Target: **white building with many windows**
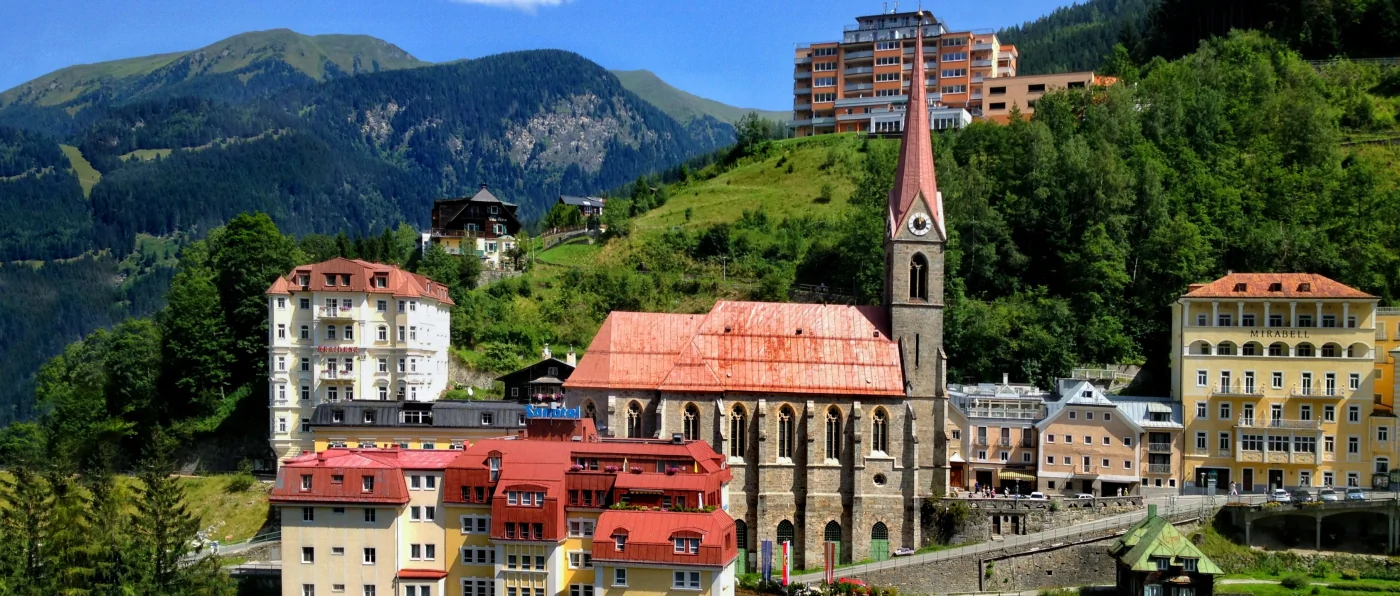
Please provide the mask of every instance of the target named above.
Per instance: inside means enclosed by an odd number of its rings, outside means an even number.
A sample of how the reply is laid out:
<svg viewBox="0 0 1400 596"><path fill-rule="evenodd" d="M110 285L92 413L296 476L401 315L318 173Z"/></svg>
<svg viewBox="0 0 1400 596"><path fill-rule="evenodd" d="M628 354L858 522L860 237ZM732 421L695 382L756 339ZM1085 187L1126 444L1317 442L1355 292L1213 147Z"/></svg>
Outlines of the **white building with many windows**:
<svg viewBox="0 0 1400 596"><path fill-rule="evenodd" d="M446 285L389 265L341 258L299 267L274 282L268 291L269 353L270 443L279 461L314 449L311 420L316 404L358 400L393 401L435 401L446 388L451 302Z"/></svg>

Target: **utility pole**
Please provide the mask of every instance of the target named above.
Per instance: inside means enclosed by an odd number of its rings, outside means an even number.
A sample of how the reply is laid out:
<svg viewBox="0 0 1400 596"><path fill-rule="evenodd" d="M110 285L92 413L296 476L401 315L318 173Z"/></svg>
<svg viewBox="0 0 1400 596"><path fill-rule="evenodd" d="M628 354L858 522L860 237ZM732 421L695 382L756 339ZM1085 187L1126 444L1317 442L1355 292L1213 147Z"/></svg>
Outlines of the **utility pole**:
<svg viewBox="0 0 1400 596"><path fill-rule="evenodd" d="M720 258L722 265L722 283L726 282L727 276L727 256L721 254Z"/></svg>

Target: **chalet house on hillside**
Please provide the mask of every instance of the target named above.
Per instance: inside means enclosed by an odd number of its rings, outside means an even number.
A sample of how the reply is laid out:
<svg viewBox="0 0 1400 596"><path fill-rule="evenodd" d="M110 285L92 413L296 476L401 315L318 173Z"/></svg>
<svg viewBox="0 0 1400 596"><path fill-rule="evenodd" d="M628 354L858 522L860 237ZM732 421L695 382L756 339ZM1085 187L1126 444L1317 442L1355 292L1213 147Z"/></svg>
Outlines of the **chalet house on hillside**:
<svg viewBox="0 0 1400 596"><path fill-rule="evenodd" d="M575 207L579 210L580 214L583 218L599 217L602 215L606 199L601 197L587 196L579 196L561 195L558 203Z"/></svg>
<svg viewBox="0 0 1400 596"><path fill-rule="evenodd" d="M506 254L516 246L515 237L523 227L516 215L517 205L501 201L489 191L484 183L473 197L441 200L434 202L431 219L431 230L423 235L423 249L431 243L441 246L449 254L474 255L482 260L484 267L494 269L501 268Z"/></svg>
<svg viewBox="0 0 1400 596"><path fill-rule="evenodd" d="M564 393L563 385L569 379L577 364L575 351L571 348L563 360L554 357L546 344L541 361L496 378L505 385L504 394L506 399L522 403L549 404L562 401Z"/></svg>
<svg viewBox="0 0 1400 596"><path fill-rule="evenodd" d="M1149 505L1147 516L1121 536L1109 549L1109 553L1116 561L1116 593L1127 596L1213 596L1215 576L1225 573L1166 519L1157 515L1156 505Z"/></svg>

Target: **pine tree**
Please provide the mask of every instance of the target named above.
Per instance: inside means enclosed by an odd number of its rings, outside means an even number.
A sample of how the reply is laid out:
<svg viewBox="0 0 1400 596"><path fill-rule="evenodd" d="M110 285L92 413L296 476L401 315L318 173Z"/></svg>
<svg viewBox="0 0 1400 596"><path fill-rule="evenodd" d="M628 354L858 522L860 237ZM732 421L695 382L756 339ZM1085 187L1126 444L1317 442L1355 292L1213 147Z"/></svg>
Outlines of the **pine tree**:
<svg viewBox="0 0 1400 596"><path fill-rule="evenodd" d="M129 500L128 492L117 484L114 475L104 468L87 471L83 476L85 486L92 496L91 503L91 518L102 525L98 538L90 553L90 588L92 596L124 596L129 593L126 588L137 581L136 556L132 551L131 519L126 510Z"/></svg>
<svg viewBox="0 0 1400 596"><path fill-rule="evenodd" d="M142 487L137 492L132 523L134 537L132 550L137 568L137 582L128 584L137 587L139 593L158 595L210 594L232 594L232 582L220 569L217 557L200 555L193 546L198 536L201 521L188 509L183 488L174 476L170 457L172 442L161 432L156 432L151 438L147 457L138 476Z"/></svg>
<svg viewBox="0 0 1400 596"><path fill-rule="evenodd" d="M86 596L91 593L94 557L104 533L94 531L90 496L65 469L57 468L46 474L52 495L52 522L49 540L42 554L42 560L46 575L50 580L50 593L68 596Z"/></svg>
<svg viewBox="0 0 1400 596"><path fill-rule="evenodd" d="M12 478L0 478L0 573L0 586L5 594L28 595L47 594L50 580L45 573L44 558L53 524L52 511L53 500L46 481L33 470L24 465L11 470Z"/></svg>

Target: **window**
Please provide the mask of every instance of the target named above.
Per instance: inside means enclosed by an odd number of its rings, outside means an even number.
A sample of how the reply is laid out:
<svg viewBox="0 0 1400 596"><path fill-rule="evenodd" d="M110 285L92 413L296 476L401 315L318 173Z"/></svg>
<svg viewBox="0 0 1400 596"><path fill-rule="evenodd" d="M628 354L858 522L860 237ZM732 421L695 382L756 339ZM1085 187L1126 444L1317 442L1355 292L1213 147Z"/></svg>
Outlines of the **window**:
<svg viewBox="0 0 1400 596"><path fill-rule="evenodd" d="M673 571L673 588L678 589L685 589L696 590L700 589L700 572L696 571Z"/></svg>
<svg viewBox="0 0 1400 596"><path fill-rule="evenodd" d="M363 517L365 523L375 523L377 515L376 510L372 508L365 508Z"/></svg>
<svg viewBox="0 0 1400 596"><path fill-rule="evenodd" d="M1005 102L991 102L988 107L991 110L1003 110L1007 108Z"/></svg>
<svg viewBox="0 0 1400 596"><path fill-rule="evenodd" d="M1053 434L1047 434L1046 437L1046 442L1049 443L1053 444L1055 441L1055 435Z"/></svg>
<svg viewBox="0 0 1400 596"><path fill-rule="evenodd" d="M1385 442L1389 440L1389 426L1378 426L1377 429L1377 441Z"/></svg>
<svg viewBox="0 0 1400 596"><path fill-rule="evenodd" d="M1006 87L1002 86L997 87L991 87L988 92L989 95L1004 95L1006 91Z"/></svg>
<svg viewBox="0 0 1400 596"><path fill-rule="evenodd" d="M1347 454L1359 454L1359 438L1355 436L1349 436L1347 442Z"/></svg>
<svg viewBox="0 0 1400 596"><path fill-rule="evenodd" d="M967 60L968 53L964 52L954 52L950 53L946 53L942 54L941 59L942 62L957 61L962 61Z"/></svg>
<svg viewBox="0 0 1400 596"><path fill-rule="evenodd" d="M1323 422L1336 422L1336 414L1335 405L1323 405Z"/></svg>
<svg viewBox="0 0 1400 596"><path fill-rule="evenodd" d="M1324 451L1326 453L1335 453L1335 436L1327 435L1323 437Z"/></svg>
<svg viewBox="0 0 1400 596"><path fill-rule="evenodd" d="M1282 389L1283 385L1284 377L1282 371L1273 371L1271 374L1271 387L1274 389Z"/></svg>
<svg viewBox="0 0 1400 596"><path fill-rule="evenodd" d="M1046 459L1046 464L1049 465L1054 465L1055 463L1055 457L1051 455L1047 455L1045 459Z"/></svg>
<svg viewBox="0 0 1400 596"><path fill-rule="evenodd" d="M1263 435L1241 434L1241 451L1263 451Z"/></svg>
<svg viewBox="0 0 1400 596"><path fill-rule="evenodd" d="M693 404L687 404L684 409L683 414L683 437L687 440L698 440L700 435L700 414L697 407Z"/></svg>
<svg viewBox="0 0 1400 596"><path fill-rule="evenodd" d="M572 584L570 587L570 596L594 596L594 586L586 584Z"/></svg>
<svg viewBox="0 0 1400 596"><path fill-rule="evenodd" d="M882 453L888 453L888 423L886 413L884 409L877 409L872 418L872 451Z"/></svg>
<svg viewBox="0 0 1400 596"><path fill-rule="evenodd" d="M1219 420L1228 420L1232 418L1231 404L1228 402L1223 402L1219 404Z"/></svg>
<svg viewBox="0 0 1400 596"><path fill-rule="evenodd" d="M1207 407L1207 401L1201 401L1196 403L1196 418L1205 418L1208 416Z"/></svg>
<svg viewBox="0 0 1400 596"><path fill-rule="evenodd" d="M839 460L840 456L841 438L841 413L838 407L833 406L827 410L826 425L826 459L835 460Z"/></svg>
<svg viewBox="0 0 1400 596"><path fill-rule="evenodd" d="M1228 453L1231 449L1231 432L1220 432L1218 438L1218 450L1223 453Z"/></svg>
<svg viewBox="0 0 1400 596"><path fill-rule="evenodd" d="M1348 407L1347 417L1349 423L1360 423L1360 415L1359 417L1360 410L1358 405L1352 405Z"/></svg>
<svg viewBox="0 0 1400 596"><path fill-rule="evenodd" d="M302 551L301 562L307 564L314 563L314 547L302 547Z"/></svg>
<svg viewBox="0 0 1400 596"><path fill-rule="evenodd" d="M1072 409L1069 413L1069 419L1073 420L1077 418L1077 412L1073 410ZM1070 435L1066 435L1067 437L1067 441L1065 442L1069 442L1068 438L1069 436Z"/></svg>
<svg viewBox="0 0 1400 596"><path fill-rule="evenodd" d="M374 476L362 476L362 492L372 492L374 489Z"/></svg>
<svg viewBox="0 0 1400 596"><path fill-rule="evenodd" d="M1044 92L1046 89L1046 84L1032 84L1027 86L1027 92L1030 93Z"/></svg>
<svg viewBox="0 0 1400 596"><path fill-rule="evenodd" d="M627 568L613 568L613 586L618 587L627 587Z"/></svg>
<svg viewBox="0 0 1400 596"><path fill-rule="evenodd" d="M746 418L746 412L743 407L739 405L735 405L730 413L729 446L729 455L732 457L742 458L745 454L747 442L746 429L747 429Z"/></svg>
<svg viewBox="0 0 1400 596"><path fill-rule="evenodd" d="M1207 450L1207 433L1203 431L1196 431L1196 450L1203 452Z"/></svg>
<svg viewBox="0 0 1400 596"><path fill-rule="evenodd" d="M911 259L909 269L909 297L913 299L928 300L928 276L929 266L926 258L921 254L915 254Z"/></svg>
<svg viewBox="0 0 1400 596"><path fill-rule="evenodd" d="M314 584L303 584L301 592L302 596L314 596L315 592Z"/></svg>
<svg viewBox="0 0 1400 596"><path fill-rule="evenodd" d="M410 520L412 521L421 521L421 511L419 506L409 506Z"/></svg>
<svg viewBox="0 0 1400 596"><path fill-rule="evenodd" d="M621 552L625 550L627 535L614 535L615 545L615 550Z"/></svg>
<svg viewBox="0 0 1400 596"><path fill-rule="evenodd" d="M965 93L967 89L967 85L947 85L940 88L940 92L944 94L956 94Z"/></svg>
<svg viewBox="0 0 1400 596"><path fill-rule="evenodd" d="M1353 391L1359 389L1360 381L1360 373L1349 373L1348 380L1348 388Z"/></svg>
<svg viewBox="0 0 1400 596"><path fill-rule="evenodd" d="M362 596L376 596L376 585L364 585L363 587Z"/></svg>
<svg viewBox="0 0 1400 596"><path fill-rule="evenodd" d="M813 87L828 87L835 86L836 77L818 77L813 79Z"/></svg>
<svg viewBox="0 0 1400 596"><path fill-rule="evenodd" d="M794 445L794 415L792 410L789 406L785 405L780 408L778 415L778 450L777 457L780 459L791 459Z"/></svg>

